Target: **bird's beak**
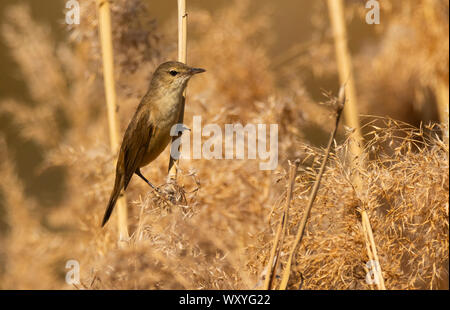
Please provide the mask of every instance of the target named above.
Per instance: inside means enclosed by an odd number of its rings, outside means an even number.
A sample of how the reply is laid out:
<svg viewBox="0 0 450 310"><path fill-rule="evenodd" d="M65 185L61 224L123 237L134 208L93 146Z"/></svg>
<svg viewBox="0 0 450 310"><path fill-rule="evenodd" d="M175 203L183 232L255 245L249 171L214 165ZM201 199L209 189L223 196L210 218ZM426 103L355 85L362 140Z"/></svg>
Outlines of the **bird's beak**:
<svg viewBox="0 0 450 310"><path fill-rule="evenodd" d="M200 68L191 68L189 71L190 74L192 75L205 72L207 70Z"/></svg>

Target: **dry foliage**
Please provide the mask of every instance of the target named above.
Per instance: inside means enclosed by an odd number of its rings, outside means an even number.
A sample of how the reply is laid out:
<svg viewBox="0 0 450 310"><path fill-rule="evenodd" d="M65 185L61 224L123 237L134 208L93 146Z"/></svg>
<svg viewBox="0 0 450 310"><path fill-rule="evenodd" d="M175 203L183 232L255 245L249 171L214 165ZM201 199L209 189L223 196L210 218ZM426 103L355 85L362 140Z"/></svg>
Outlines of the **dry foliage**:
<svg viewBox="0 0 450 310"><path fill-rule="evenodd" d="M50 29L32 19L28 7L22 5L12 6L2 20L1 34L19 66L33 102L18 102L15 98L0 102L0 116L16 129L15 137L0 135L0 289L71 289L65 282L66 262L72 258L80 262L81 282L76 288L111 289L249 289L260 287L286 194L288 159L300 158L302 163L296 181L289 216L288 230L280 256L283 267L324 152L306 143L307 129L318 125L327 133L333 116L311 99L303 79L284 70L272 71L272 62L259 36L269 32L271 20L263 13L249 16L249 1L236 1L215 14L198 9L193 10L189 22L195 40L189 41L188 62L208 69L208 73L192 81L188 89L185 121L190 128L193 115L201 115L204 123L279 123L279 168L274 172L259 171L257 161L229 160L182 160L179 183L185 193L187 205L170 208L159 202L144 182L134 178L127 192L131 238L127 248L118 248L115 221L100 230L100 221L113 183L115 154L110 154L94 1L80 1L85 22L71 30L68 40L56 45ZM316 289L370 289L365 280L368 257L361 229L360 208L368 210L387 289L448 288L448 212L449 182L448 145L443 142L437 125L415 127L389 119L369 117L364 120L366 136L365 165L348 164L349 141L340 139L330 159L295 262L289 288ZM114 2L112 17L121 128L124 129L147 86L150 74L157 64L175 55L175 33L158 28L140 0ZM379 41L369 68L378 74L368 74L356 64L360 92L368 106L384 106L386 115L398 97L391 92L414 96L422 88L396 80L384 88L391 73L411 82L425 72L431 77L438 71L449 79L442 62L448 63L448 48L445 56L439 49L420 50L421 57L437 57L421 65L419 74L409 72L417 54L395 52L398 41L386 37ZM18 171L13 144L15 139L30 141L40 146L43 153L37 167L28 173L35 176L57 167L64 168L63 196L59 201L43 206L27 189ZM323 75L335 74L334 67L321 62L330 50L331 40L310 43L296 65ZM155 162L142 171L153 183L160 184L165 181L169 153L167 149ZM417 26L413 31L435 31L431 40L448 40L448 14L435 30ZM396 23L413 24L414 14L393 6L391 14L403 17ZM429 47L421 42L427 35L414 33L405 42ZM353 174L359 174L363 181L363 189L357 193L351 183ZM384 62L402 58L402 73ZM274 84L279 76L290 81L282 87ZM391 33L396 26L388 24L382 33ZM420 1L433 9L436 1ZM325 29L318 23L318 32ZM356 58L365 58L363 51Z"/></svg>

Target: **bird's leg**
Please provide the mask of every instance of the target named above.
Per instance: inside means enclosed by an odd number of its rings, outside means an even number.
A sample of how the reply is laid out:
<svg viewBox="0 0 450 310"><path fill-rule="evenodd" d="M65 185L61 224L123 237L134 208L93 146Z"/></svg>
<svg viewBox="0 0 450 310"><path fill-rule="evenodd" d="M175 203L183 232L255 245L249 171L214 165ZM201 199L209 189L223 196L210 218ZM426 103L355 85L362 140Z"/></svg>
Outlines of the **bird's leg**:
<svg viewBox="0 0 450 310"><path fill-rule="evenodd" d="M150 182L141 174L140 169L137 169L135 172L136 176L137 175L145 181L150 187L156 191L158 191L159 193L159 189L157 188Z"/></svg>
<svg viewBox="0 0 450 310"><path fill-rule="evenodd" d="M145 181L155 192L157 196L161 199L162 199L170 205L173 206L173 203L167 197L163 197L166 196L161 192L159 188L156 187L144 177L140 171L140 169L137 169L135 172L136 176L137 175Z"/></svg>

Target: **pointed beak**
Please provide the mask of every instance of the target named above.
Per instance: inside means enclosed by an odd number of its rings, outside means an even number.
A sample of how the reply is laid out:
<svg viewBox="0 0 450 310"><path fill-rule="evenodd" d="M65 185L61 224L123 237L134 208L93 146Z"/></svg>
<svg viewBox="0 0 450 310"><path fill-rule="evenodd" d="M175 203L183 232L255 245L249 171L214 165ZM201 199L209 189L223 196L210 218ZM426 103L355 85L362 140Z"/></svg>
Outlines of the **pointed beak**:
<svg viewBox="0 0 450 310"><path fill-rule="evenodd" d="M207 70L200 68L191 68L189 72L192 75L205 72Z"/></svg>

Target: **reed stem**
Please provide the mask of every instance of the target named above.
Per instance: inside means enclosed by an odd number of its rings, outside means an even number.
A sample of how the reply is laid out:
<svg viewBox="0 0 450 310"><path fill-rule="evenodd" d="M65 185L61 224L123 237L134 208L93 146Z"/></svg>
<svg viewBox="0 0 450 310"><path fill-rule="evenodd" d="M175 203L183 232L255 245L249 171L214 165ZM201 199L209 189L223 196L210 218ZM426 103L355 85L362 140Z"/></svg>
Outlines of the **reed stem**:
<svg viewBox="0 0 450 310"><path fill-rule="evenodd" d="M339 77L341 85L346 85L346 92L348 99L348 101L344 110L344 117L347 125L355 130L353 135L355 143L352 144L352 151L355 156L358 156L362 153L361 144L363 140L362 137L361 128L359 120L358 103L354 77L352 70L352 66L351 55L348 48L347 41L347 33L345 23L344 7L343 0L328 0L328 7L334 38Z"/></svg>
<svg viewBox="0 0 450 310"><path fill-rule="evenodd" d="M272 286L274 280L276 276L276 273L280 259L280 254L284 239L287 234L288 230L289 214L289 210L292 198L295 182L297 172L300 161L297 159L292 165L290 162L289 181L289 187L287 191L286 203L284 211L280 222L278 226L276 235L269 260L267 268L267 273L264 284L264 290L270 290Z"/></svg>
<svg viewBox="0 0 450 310"><path fill-rule="evenodd" d="M448 146L449 140L449 84L442 79L438 79L438 80L435 84L434 90L438 107L440 122L443 126L444 134L443 132L444 137L444 141Z"/></svg>
<svg viewBox="0 0 450 310"><path fill-rule="evenodd" d="M187 63L187 19L186 4L186 0L178 0L178 61L183 63ZM178 160L174 160L170 155L169 166L169 170L168 179L169 183L176 181L177 177L177 170ZM183 124L184 120L185 100L185 95L184 93L182 105L178 121L179 124ZM180 133L172 138L172 142L177 139L180 138L182 133ZM181 150L181 144L180 146L180 152Z"/></svg>
<svg viewBox="0 0 450 310"><path fill-rule="evenodd" d="M106 100L108 119L111 151L115 154L117 153L119 146L119 129L117 120L116 97L114 78L113 51L112 42L110 7L109 2L105 0L97 0L97 4L99 24L99 31L101 44L103 67L104 84ZM128 240L129 237L127 223L127 210L126 199L124 195L117 200L117 207L119 236L119 240L122 241Z"/></svg>

